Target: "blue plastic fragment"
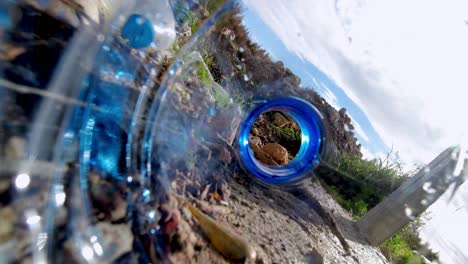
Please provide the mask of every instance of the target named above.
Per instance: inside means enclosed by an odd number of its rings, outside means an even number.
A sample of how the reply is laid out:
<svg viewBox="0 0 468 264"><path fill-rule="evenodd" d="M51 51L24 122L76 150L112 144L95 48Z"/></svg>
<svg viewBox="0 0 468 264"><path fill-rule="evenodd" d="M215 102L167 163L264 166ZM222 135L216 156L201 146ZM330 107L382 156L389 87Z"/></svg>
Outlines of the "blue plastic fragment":
<svg viewBox="0 0 468 264"><path fill-rule="evenodd" d="M138 14L132 14L127 20L121 31L121 37L126 40L127 40L127 44L133 48L138 49L147 47L154 41L155 34L152 23L151 24L150 20Z"/></svg>
<svg viewBox="0 0 468 264"><path fill-rule="evenodd" d="M2 8L0 8L0 28L9 28L11 25L11 20L9 15L7 11Z"/></svg>

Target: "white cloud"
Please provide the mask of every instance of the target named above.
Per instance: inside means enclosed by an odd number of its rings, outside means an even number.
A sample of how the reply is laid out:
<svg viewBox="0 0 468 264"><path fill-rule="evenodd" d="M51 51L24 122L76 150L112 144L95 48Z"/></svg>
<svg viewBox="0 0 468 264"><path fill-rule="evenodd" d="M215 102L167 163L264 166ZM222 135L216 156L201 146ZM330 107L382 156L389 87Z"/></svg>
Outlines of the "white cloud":
<svg viewBox="0 0 468 264"><path fill-rule="evenodd" d="M375 158L376 158L374 154L369 150L366 147L362 146L361 147L361 153L363 154L363 158L366 159L371 160Z"/></svg>
<svg viewBox="0 0 468 264"><path fill-rule="evenodd" d="M395 1L376 0L367 2L356 0L289 0L257 0L246 3L278 36L290 52L314 64L332 78L361 109L366 115L387 146L399 152L401 159L407 164L428 162L450 145L460 143L463 133L468 134L467 110L468 92L468 29L466 25L466 13L468 1L458 0L437 1L433 0ZM438 244L446 243L450 247L442 247L441 257L450 264L467 258L457 253L467 251L466 232L457 232L458 229L465 229L467 212L461 218L451 214L452 220L436 217L442 227L433 227L442 234L432 237ZM362 150L366 157L383 157L381 153L371 153L364 143ZM465 189L456 194L466 204L468 191L465 183ZM432 209L442 215L447 215L440 207Z"/></svg>
<svg viewBox="0 0 468 264"><path fill-rule="evenodd" d="M349 113L348 112L348 116L351 118L353 126L354 126L354 132L355 132L364 140L368 143L370 143L370 141L369 137L362 128L361 126L353 116Z"/></svg>
<svg viewBox="0 0 468 264"><path fill-rule="evenodd" d="M316 65L334 80L357 105L362 109L387 145L399 151L402 159L409 164L427 162L449 145L456 144L464 131L468 131L468 122L464 122L466 110L465 102L468 98L468 75L464 73L468 67L468 31L465 24L463 10L467 10L468 6L466 2L456 1L426 1L420 0L408 2L403 0L389 1L376 1L366 4L362 1L335 2L327 0L316 1L302 0L283 1L279 0L257 0L247 3L278 36L291 52Z"/></svg>
<svg viewBox="0 0 468 264"><path fill-rule="evenodd" d="M336 109L339 110L340 108L338 105L338 100L335 94L321 82L320 88L321 86L323 91L322 95L325 100L332 106Z"/></svg>

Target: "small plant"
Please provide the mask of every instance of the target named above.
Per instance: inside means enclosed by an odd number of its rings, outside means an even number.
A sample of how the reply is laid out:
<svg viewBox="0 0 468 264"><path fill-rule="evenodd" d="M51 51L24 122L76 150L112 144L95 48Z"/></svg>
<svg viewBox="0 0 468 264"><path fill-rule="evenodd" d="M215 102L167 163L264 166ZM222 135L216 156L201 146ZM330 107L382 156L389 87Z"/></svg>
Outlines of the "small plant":
<svg viewBox="0 0 468 264"><path fill-rule="evenodd" d="M206 10L207 10L209 14L211 14L219 8L225 3L225 0L210 0L206 2Z"/></svg>
<svg viewBox="0 0 468 264"><path fill-rule="evenodd" d="M287 137L291 140L294 141L300 141L301 139L301 133L293 128L291 127L281 127L275 126L275 130L276 128L278 132Z"/></svg>
<svg viewBox="0 0 468 264"><path fill-rule="evenodd" d="M197 72L197 77L201 82L201 83L205 85L209 85L211 83L210 74L208 70L203 62L200 62L199 65Z"/></svg>
<svg viewBox="0 0 468 264"><path fill-rule="evenodd" d="M344 209L350 211L355 219L358 219L364 215L384 198L400 186L409 175L401 170L402 165L398 160L393 162L389 160L390 154L384 159L365 160L359 157L353 157L343 156L338 161L333 164L337 171L328 176L321 176L321 180L325 183L324 187ZM426 245L422 244L419 234L420 227L424 225L425 216L421 216L395 234L381 245L389 248L394 259L394 263L401 264L413 263L415 264L424 263L421 257L412 251L417 250L424 253L425 257L431 260L438 260L437 254L428 249Z"/></svg>

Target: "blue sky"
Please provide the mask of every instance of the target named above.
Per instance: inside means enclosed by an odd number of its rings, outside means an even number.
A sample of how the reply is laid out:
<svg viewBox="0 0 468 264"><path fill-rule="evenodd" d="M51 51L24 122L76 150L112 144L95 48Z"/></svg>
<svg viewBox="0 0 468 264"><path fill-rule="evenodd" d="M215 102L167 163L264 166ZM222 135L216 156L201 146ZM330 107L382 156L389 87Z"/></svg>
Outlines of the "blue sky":
<svg viewBox="0 0 468 264"><path fill-rule="evenodd" d="M365 148L361 149L367 157L382 156L391 146L409 170L415 164L426 164L449 146L460 145L464 151L468 145L468 123L466 119L468 95L468 49L468 33L467 20L468 0L431 1L421 0L408 1L404 0L313 0L245 0L245 21L254 41L261 44L276 60L280 60L302 79L303 85L314 87L331 104L340 107L346 107L355 125L356 135ZM451 202L445 194L429 208L431 218L421 231L422 237L438 252L444 263L465 263L468 258L468 230L467 226L468 210L468 182L461 186Z"/></svg>
<svg viewBox="0 0 468 264"><path fill-rule="evenodd" d="M356 123L355 130L362 142L369 138L370 144L364 144L364 154L379 154L387 146L399 152L401 160L408 166L430 162L437 155L450 145L458 144L468 132L468 123L459 121L465 119L468 77L464 69L468 68L468 31L465 23L466 15L462 10L468 7L468 1L450 0L446 5L436 1L417 0L410 2L402 0L389 1L343 0L292 0L288 1L274 0L245 1L247 21L251 21L250 30L254 39L261 43L276 59L280 59L304 80L304 85L314 85L324 98L333 105L345 106Z"/></svg>
<svg viewBox="0 0 468 264"><path fill-rule="evenodd" d="M281 61L295 74L301 78L303 87L311 87L316 91L338 110L342 107L345 107L352 118L353 122L360 127L360 131L355 131L355 135L360 143L372 154L388 153L391 146L386 146L382 139L377 133L363 111L345 93L335 82L315 65L301 58L297 55L291 52L278 37L263 21L256 13L246 7L243 12L244 18L244 23L248 29L250 35L254 42L261 45L270 55L274 60Z"/></svg>

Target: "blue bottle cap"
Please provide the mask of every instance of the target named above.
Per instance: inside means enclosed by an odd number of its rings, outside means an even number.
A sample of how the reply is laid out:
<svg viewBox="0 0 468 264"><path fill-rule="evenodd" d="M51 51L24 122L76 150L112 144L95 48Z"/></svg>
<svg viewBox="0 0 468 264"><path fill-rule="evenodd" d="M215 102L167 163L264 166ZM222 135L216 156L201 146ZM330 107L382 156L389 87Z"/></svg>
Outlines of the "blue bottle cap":
<svg viewBox="0 0 468 264"><path fill-rule="evenodd" d="M151 24L150 20L138 14L132 14L127 20L121 31L121 37L126 40L127 40L127 44L133 48L137 49L144 48L148 46L153 42L155 34L152 23Z"/></svg>

